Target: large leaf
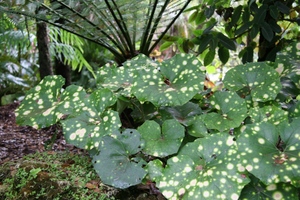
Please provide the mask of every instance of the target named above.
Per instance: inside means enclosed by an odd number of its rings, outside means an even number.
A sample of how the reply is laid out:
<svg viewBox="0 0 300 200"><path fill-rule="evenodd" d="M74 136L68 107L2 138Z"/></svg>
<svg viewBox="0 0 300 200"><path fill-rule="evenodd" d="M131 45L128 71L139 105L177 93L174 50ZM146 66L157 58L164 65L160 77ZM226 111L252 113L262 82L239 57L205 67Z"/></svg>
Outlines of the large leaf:
<svg viewBox="0 0 300 200"><path fill-rule="evenodd" d="M169 120L166 120L162 125L162 129L159 124L154 121L147 121L137 129L140 133L145 142L145 146L143 150L146 154L158 157L164 157L177 153L178 150L180 146L184 136L184 128L180 123L173 119Z"/></svg>
<svg viewBox="0 0 300 200"><path fill-rule="evenodd" d="M299 167L300 163L300 139L299 135L300 129L300 119L298 118L290 124L284 123L279 126L279 129L267 122L258 123L250 125L247 125L245 131L241 133L240 137L237 140L238 148L241 158L241 162L244 168L261 180L265 185L282 182L290 182L298 188L300 184L299 176L300 171Z"/></svg>
<svg viewBox="0 0 300 200"><path fill-rule="evenodd" d="M200 70L201 64L194 56L185 54L179 54L170 59L165 61L158 65L158 68L146 68L135 71L135 80L132 89L133 94L142 102L148 101L152 102L155 106L175 106L182 105L188 102L196 93L200 91L203 86L205 76L203 72Z"/></svg>
<svg viewBox="0 0 300 200"><path fill-rule="evenodd" d="M169 113L172 117L182 124L184 125L188 125L190 120L193 120L194 116L201 114L202 112L201 108L197 104L190 102L187 103L181 106L167 107L163 107L159 110L164 110Z"/></svg>
<svg viewBox="0 0 300 200"><path fill-rule="evenodd" d="M266 185L261 182L260 180L253 176L250 176L251 180L249 184L245 186L239 198L241 200L247 200L251 199L256 200L275 199L273 200L280 199L298 199L298 193L297 188L293 187L291 184L287 183L282 183Z"/></svg>
<svg viewBox="0 0 300 200"><path fill-rule="evenodd" d="M248 63L243 65L239 65L229 70L226 74L224 79L224 83L225 87L231 90L236 91L244 89L248 92L242 95L244 97L250 95L253 101L265 102L270 100L274 100L276 96L279 92L281 88L279 77L277 72L271 67L264 63Z"/></svg>
<svg viewBox="0 0 300 200"><path fill-rule="evenodd" d="M141 150L141 144L140 134L135 130L131 129L127 129L120 133L115 133L110 136L104 136L102 139L101 145L99 146L100 154L93 157L94 168L99 175L102 181L106 184L111 185L115 187L123 189L140 183L146 174L145 170L142 167L143 161L138 161L133 159L132 156L137 153Z"/></svg>
<svg viewBox="0 0 300 200"><path fill-rule="evenodd" d="M85 149L89 149L98 148L102 136L110 134L120 128L121 124L119 117L118 112L105 109L112 105L116 102L116 97L107 89L103 89L101 90L97 90L91 94L82 106L81 110L71 115L65 120L61 121L65 136L67 142L81 148Z"/></svg>
<svg viewBox="0 0 300 200"><path fill-rule="evenodd" d="M238 198L243 187L249 182L249 178L245 175L245 171L240 171L240 164L236 154L235 145L232 137L224 133L220 133L204 138L195 140L195 141L184 146L178 155L169 159L165 168L160 168L160 172L164 175L159 177L158 173L154 175L157 186L167 199L207 199L212 200L218 197L222 199L238 199ZM152 168L159 169L159 165L159 164L154 165L154 167L152 162Z"/></svg>
<svg viewBox="0 0 300 200"><path fill-rule="evenodd" d="M208 129L216 129L220 131L223 131L228 130L231 128L239 127L244 119L245 119L247 115L247 111L246 102L235 93L233 92L227 91L225 92L216 92L210 99L210 103L213 108L217 110L217 112L214 112L208 113L204 116L204 120L203 120L206 125Z"/></svg>
<svg viewBox="0 0 300 200"><path fill-rule="evenodd" d="M27 125L32 126L35 128L40 128L47 127L54 124L60 120L64 116L70 114L74 112L79 112L79 107L85 98L86 94L82 87L74 86L70 86L66 88L66 90L61 93L62 87L64 83L64 79L60 76L47 76L35 87L28 91L26 96L19 107L16 111L16 122L21 125Z"/></svg>
<svg viewBox="0 0 300 200"><path fill-rule="evenodd" d="M134 77L137 75L133 72L143 69L148 68L153 68L157 67L157 63L154 62L144 55L140 54L134 58L130 60L125 62L122 67L118 67L114 66L115 67L106 66L102 69L100 69L100 73L102 72L103 79L101 83L100 83L102 87L107 88L114 92L114 93L118 93L120 95L128 96L128 97L132 96L132 94L131 89L134 81Z"/></svg>

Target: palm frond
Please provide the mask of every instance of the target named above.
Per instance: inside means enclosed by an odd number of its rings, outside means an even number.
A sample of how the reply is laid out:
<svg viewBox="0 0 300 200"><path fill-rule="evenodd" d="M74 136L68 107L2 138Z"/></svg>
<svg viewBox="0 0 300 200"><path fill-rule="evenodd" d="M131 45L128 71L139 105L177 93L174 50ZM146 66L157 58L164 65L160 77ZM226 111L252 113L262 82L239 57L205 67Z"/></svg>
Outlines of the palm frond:
<svg viewBox="0 0 300 200"><path fill-rule="evenodd" d="M20 14L44 21L77 35L94 42L104 47L113 53L117 61L121 63L127 59L133 57L139 53L149 55L171 26L191 1L192 0L146 0L142 1L138 0L83 0L79 1L67 0L55 0L48 4L43 1L37 2L33 0L29 0L27 4L19 5L4 6L0 4L0 11L4 11L12 13ZM136 49L136 42L139 42L140 46Z"/></svg>

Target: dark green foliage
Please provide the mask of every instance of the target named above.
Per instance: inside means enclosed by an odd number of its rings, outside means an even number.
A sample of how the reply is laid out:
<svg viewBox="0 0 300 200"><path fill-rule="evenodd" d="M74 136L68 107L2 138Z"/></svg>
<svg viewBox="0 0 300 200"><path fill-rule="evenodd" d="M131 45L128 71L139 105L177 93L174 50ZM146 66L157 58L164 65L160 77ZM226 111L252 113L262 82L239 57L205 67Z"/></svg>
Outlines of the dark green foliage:
<svg viewBox="0 0 300 200"><path fill-rule="evenodd" d="M29 92L22 104L16 112L19 124L35 125L38 129L60 121L64 128L65 136L68 142L82 148L90 150L95 169L104 183L120 188L124 188L141 183L146 180L155 181L156 185L167 199L233 199L264 198L264 195L270 195L275 199L286 196L296 200L299 183L299 127L299 96L291 96L280 83L280 78L288 78L299 89L298 67L281 65L281 62L293 63L298 56L299 43L295 43L282 52L286 59L272 63L263 62L240 65L228 71L224 80L225 88L204 97L200 94L207 94L203 87L204 75L200 69L202 65L194 56L181 54L161 63L154 62L144 56L139 56L125 63L123 67L117 68L104 67L99 71L98 88L88 96L81 87L70 86L63 91L59 91L63 83L61 78L56 76L49 77ZM188 94L189 87L197 91ZM34 102L38 103L38 109L33 109ZM198 77L197 82L194 76Z"/></svg>

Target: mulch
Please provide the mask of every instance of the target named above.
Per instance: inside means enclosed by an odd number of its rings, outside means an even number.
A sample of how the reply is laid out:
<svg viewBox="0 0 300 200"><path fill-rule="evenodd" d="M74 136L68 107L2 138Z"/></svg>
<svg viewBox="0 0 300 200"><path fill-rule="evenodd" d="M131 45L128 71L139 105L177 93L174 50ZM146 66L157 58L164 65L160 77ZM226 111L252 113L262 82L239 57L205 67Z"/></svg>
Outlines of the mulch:
<svg viewBox="0 0 300 200"><path fill-rule="evenodd" d="M0 106L0 165L6 162L11 161L17 160L21 158L25 155L38 152L51 151L55 151L59 152L64 151L68 151L74 153L82 154L86 154L86 152L73 146L74 145L67 144L63 136L61 128L57 125L53 125L49 127L38 130L28 126L20 126L16 124L15 115L15 110L19 105L18 102L4 106ZM51 138L53 146L49 145Z"/></svg>

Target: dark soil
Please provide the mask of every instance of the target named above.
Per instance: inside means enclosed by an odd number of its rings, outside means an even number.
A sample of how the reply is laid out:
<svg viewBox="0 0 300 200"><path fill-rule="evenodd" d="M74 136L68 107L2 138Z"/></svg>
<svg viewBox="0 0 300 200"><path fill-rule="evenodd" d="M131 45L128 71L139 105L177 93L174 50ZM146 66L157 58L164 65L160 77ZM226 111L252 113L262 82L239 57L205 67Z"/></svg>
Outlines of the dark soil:
<svg viewBox="0 0 300 200"><path fill-rule="evenodd" d="M15 121L15 117L14 110L18 107L19 103L15 103L0 107L0 165L4 163L4 162L16 160L21 158L25 155L38 152L51 151L69 151L75 153L79 153L86 154L85 151L77 148L72 145L66 144L66 141L64 139L61 128L56 125L46 128L39 130L33 128L28 126L18 126Z"/></svg>

